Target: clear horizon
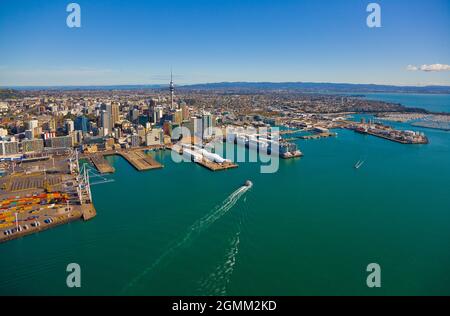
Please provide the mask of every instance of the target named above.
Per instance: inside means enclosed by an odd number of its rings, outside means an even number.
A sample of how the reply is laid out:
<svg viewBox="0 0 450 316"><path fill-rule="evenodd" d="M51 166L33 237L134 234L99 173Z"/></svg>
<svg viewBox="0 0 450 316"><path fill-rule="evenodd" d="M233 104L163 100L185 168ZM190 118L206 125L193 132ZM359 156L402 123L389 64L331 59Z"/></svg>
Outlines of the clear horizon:
<svg viewBox="0 0 450 316"><path fill-rule="evenodd" d="M167 84L170 79L170 68L174 70L174 81L179 85L225 82L300 82L370 84L404 86L450 85L450 0L422 1L418 0L340 1L327 1L326 7L320 1L298 0L272 1L268 0L214 1L199 0L191 1L174 0L170 2L159 0L122 2L117 0L75 1L81 5L81 28L69 28L66 24L68 2L51 0L43 1L24 0L20 1L4 0L0 16L0 86L7 87L34 86L98 86ZM381 5L382 28L368 28L366 7L372 1Z"/></svg>

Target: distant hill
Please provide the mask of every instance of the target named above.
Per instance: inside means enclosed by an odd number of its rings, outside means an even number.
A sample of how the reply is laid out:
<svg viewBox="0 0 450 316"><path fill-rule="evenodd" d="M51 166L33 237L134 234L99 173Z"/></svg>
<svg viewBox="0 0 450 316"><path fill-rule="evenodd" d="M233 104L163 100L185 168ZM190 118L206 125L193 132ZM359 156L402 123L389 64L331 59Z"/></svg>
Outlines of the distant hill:
<svg viewBox="0 0 450 316"><path fill-rule="evenodd" d="M160 89L168 86L168 84L164 85L160 84L155 84L151 85L103 85L81 86L13 86L7 87L13 89L20 91L38 91L42 90L61 91L74 91L81 90L79 91L88 90L106 90L104 91L113 90L129 90L152 89Z"/></svg>
<svg viewBox="0 0 450 316"><path fill-rule="evenodd" d="M5 99L10 99L17 98L19 95L18 91L16 91L12 89L1 89L0 87L0 100Z"/></svg>
<svg viewBox="0 0 450 316"><path fill-rule="evenodd" d="M373 92L386 93L418 93L441 94L450 94L450 86L403 86L364 84L334 83L291 82L283 82L279 83L269 82L221 82L217 83L207 83L175 86L178 90L220 90L232 92L245 91L250 92L263 91L287 91L313 93L369 93ZM98 85L88 86L27 86L0 88L0 91L12 91L14 89L19 91L28 90L51 90L55 91L98 90L131 90L154 89L159 90L168 88L168 84L154 84L150 85L118 85L102 86Z"/></svg>
<svg viewBox="0 0 450 316"><path fill-rule="evenodd" d="M280 90L304 92L316 92L353 93L383 92L398 93L450 93L450 86L395 86L387 85L365 84L331 83L288 82L277 83L269 82L221 82L219 83L211 83L188 85L180 87L184 89L201 90Z"/></svg>

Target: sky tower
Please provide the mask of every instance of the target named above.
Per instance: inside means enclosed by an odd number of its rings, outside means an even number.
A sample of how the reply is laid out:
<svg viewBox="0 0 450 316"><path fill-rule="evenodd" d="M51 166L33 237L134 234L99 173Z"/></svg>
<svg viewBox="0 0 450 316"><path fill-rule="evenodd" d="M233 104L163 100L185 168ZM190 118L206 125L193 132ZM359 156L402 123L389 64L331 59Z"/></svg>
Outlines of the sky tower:
<svg viewBox="0 0 450 316"><path fill-rule="evenodd" d="M174 110L174 86L173 79L172 68L171 70L171 78L169 87L170 93L170 106L171 110Z"/></svg>

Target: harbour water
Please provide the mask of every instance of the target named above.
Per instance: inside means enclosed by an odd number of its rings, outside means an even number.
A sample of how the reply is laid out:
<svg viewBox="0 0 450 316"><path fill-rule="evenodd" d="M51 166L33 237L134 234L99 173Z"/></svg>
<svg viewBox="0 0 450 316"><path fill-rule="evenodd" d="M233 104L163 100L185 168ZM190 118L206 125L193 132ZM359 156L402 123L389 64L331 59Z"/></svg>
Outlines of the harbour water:
<svg viewBox="0 0 450 316"><path fill-rule="evenodd" d="M37 295L134 295L381 295L450 294L450 201L448 180L450 176L450 132L413 128L427 133L430 140L429 145L404 145L346 130L337 130L338 137L296 141L305 156L299 159L281 160L278 173L261 175L259 163L239 163L239 168L214 173L194 163L173 163L169 152L154 152L154 157L165 165L163 169L139 173L121 157L107 157L117 171L111 177L115 182L93 186L93 196L98 216L89 222L76 222L0 245L0 295L26 294ZM382 288L370 290L366 285L367 265L374 262L380 264L382 271ZM73 261L81 266L81 288L69 289L66 285L66 266ZM243 190L242 186L248 178L254 183L252 188ZM366 161L361 168L355 170L354 165L359 160ZM394 123L398 127L411 128L405 124Z"/></svg>
<svg viewBox="0 0 450 316"><path fill-rule="evenodd" d="M390 102L395 103L399 103L407 107L422 108L434 112L443 112L450 113L450 94L424 94L390 93L366 93L364 95L366 99L380 101Z"/></svg>

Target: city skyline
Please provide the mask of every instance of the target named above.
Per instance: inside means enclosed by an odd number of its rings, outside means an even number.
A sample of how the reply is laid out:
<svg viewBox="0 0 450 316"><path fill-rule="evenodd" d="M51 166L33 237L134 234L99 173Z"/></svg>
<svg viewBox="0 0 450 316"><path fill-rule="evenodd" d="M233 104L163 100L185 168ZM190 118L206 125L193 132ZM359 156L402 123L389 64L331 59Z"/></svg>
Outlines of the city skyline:
<svg viewBox="0 0 450 316"><path fill-rule="evenodd" d="M69 28L66 24L66 3L54 1L24 1L19 4L13 1L3 1L0 19L0 86L133 85L169 83L171 66L175 69L174 80L179 85L214 82L319 82L406 85L450 85L449 67L450 61L450 1L440 0L431 2L398 0L394 1L377 1L382 9L382 28L368 28L366 7L372 1L329 1L326 7L315 1L284 1L280 3L273 1L202 1L186 2L176 1L136 1L125 6L119 1L80 1L82 28Z"/></svg>

